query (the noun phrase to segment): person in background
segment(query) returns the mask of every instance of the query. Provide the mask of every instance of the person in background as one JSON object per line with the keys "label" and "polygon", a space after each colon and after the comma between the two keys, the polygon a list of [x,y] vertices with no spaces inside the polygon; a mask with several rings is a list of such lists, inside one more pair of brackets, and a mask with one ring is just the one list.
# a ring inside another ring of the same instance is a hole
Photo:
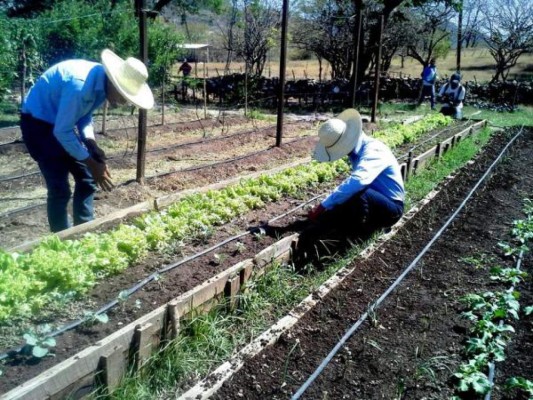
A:
{"label": "person in background", "polygon": [[463,102],[465,98],[466,91],[463,85],[460,83],[461,79],[461,75],[458,73],[454,73],[450,78],[449,82],[442,86],[436,100],[443,104],[440,112],[445,115],[451,116],[456,119],[462,119],[462,114]]}
{"label": "person in background", "polygon": [[432,58],[429,63],[429,64],[424,67],[421,74],[422,80],[422,90],[421,95],[418,102],[418,106],[422,103],[425,97],[430,96],[431,109],[435,111],[435,84],[437,77],[437,71],[436,62],[435,58]]}
{"label": "person in background", "polygon": [[320,126],[318,133],[319,137],[313,156],[318,162],[331,162],[348,155],[351,166],[351,173],[326,199],[312,209],[308,214],[309,220],[322,224],[327,228],[337,227],[346,232],[371,232],[393,226],[403,215],[405,193],[403,180],[398,162],[388,147],[380,141],[366,135],[362,130],[362,120],[360,115],[355,109],[347,109],[335,118],[330,119]]}
{"label": "person in background", "polygon": [[182,72],[184,78],[187,78],[190,74],[192,70],[192,66],[187,62],[187,59],[184,59],[184,61],[179,68],[179,72]]}
{"label": "person in background", "polygon": [[69,173],[73,176],[75,183],[73,201],[73,221],[75,225],[94,219],[93,200],[97,185],[106,191],[112,190],[113,185],[106,161],[105,152],[96,144],[91,114],[107,100],[113,106],[129,102],[143,109],[153,108],[154,100],[153,95],[147,83],[148,73],[144,63],[134,58],[122,59],[110,50],[106,49],[101,54],[101,63],[78,59],[63,61],[47,69],[30,90],[22,104],[20,125],[23,139],[31,156],[38,164],[47,186],[47,209],[49,225],[52,232],[58,232],[69,227],[67,208],[71,195],[69,180]]}

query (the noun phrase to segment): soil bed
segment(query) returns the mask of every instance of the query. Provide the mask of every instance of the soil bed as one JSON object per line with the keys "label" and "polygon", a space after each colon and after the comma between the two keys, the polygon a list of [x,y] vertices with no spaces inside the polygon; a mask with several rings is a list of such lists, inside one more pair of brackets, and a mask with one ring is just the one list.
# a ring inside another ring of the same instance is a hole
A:
{"label": "soil bed", "polygon": [[[341,398],[370,399],[449,399],[453,393],[451,376],[460,362],[467,331],[467,322],[459,317],[462,309],[459,298],[468,293],[500,289],[489,278],[488,267],[477,269],[466,261],[471,256],[485,261],[488,266],[509,264],[498,248],[498,242],[509,239],[510,222],[522,217],[523,198],[533,196],[533,160],[530,155],[533,148],[533,129],[528,129],[515,144],[488,183],[479,190],[465,209],[404,281],[349,341],[302,397],[308,399]],[[286,399],[293,395],[349,328],[412,261],[459,204],[496,156],[509,138],[501,135],[494,139],[472,167],[464,169],[435,199],[368,260],[354,262],[355,270],[341,286],[322,301],[276,344],[247,363],[214,397],[219,399],[240,398],[253,399],[257,398]],[[530,317],[518,323],[507,363],[497,364],[498,377],[518,374],[532,380],[531,321]],[[525,299],[531,299],[531,286],[520,287]],[[525,260],[523,268],[531,272],[531,256]]]}
{"label": "soil bed", "polygon": [[[110,320],[109,324],[78,328],[59,337],[54,358],[47,358],[36,364],[34,360],[20,358],[10,361],[4,369],[4,376],[0,383],[0,392],[4,392],[27,380],[53,365],[74,354],[87,345],[91,344],[180,294],[188,290],[236,262],[253,256],[260,250],[275,241],[277,237],[249,235],[239,240],[239,247],[234,243],[185,265],[161,277],[158,282],[152,283],[128,299],[124,305],[113,309],[109,314]],[[56,326],[81,315],[84,310],[95,310],[107,302],[116,299],[121,290],[128,288],[165,264],[176,260],[177,253],[187,256],[222,240],[238,232],[260,224],[302,202],[302,198],[309,198],[318,193],[324,193],[336,183],[331,183],[301,194],[301,198],[289,198],[273,203],[268,204],[266,208],[248,214],[242,218],[215,231],[213,235],[202,241],[188,245],[176,247],[164,254],[152,255],[140,264],[128,269],[127,273],[107,279],[98,286],[84,303],[74,303],[64,307],[40,313],[40,319],[32,322],[37,323],[52,323]],[[285,146],[281,149],[275,149],[278,153],[268,154],[269,158],[262,160],[263,164],[271,166],[276,154],[283,156],[289,146]],[[293,222],[295,218],[303,219],[306,210],[301,210],[293,216],[285,219]],[[220,170],[216,170],[217,179],[225,179]],[[293,230],[288,230],[284,234],[290,234]],[[219,257],[214,257],[215,252]]]}

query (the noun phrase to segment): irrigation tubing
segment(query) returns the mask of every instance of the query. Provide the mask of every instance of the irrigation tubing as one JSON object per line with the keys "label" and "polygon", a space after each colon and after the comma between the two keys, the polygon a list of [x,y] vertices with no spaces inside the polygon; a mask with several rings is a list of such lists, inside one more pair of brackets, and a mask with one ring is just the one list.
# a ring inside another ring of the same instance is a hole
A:
{"label": "irrigation tubing", "polygon": [[[490,400],[491,398],[492,391],[494,382],[495,372],[495,363],[493,362],[489,362],[488,364],[489,372],[488,379],[490,387],[488,392],[485,396],[484,400]],[[517,261],[515,269],[516,268],[519,272],[521,269],[521,265],[524,253],[524,252],[525,251],[521,250]],[[515,288],[516,285],[513,283],[511,286],[510,291],[513,292]],[[500,320],[499,324],[500,328],[502,326],[504,321]]]}
{"label": "irrigation tubing", "polygon": [[[248,135],[261,132],[273,128],[273,126],[263,128],[234,133],[235,134],[226,135],[204,139],[182,143],[174,145],[148,150],[147,153],[155,153],[178,148],[200,144],[208,143],[231,138],[241,135]],[[28,177],[39,175],[40,171],[36,170],[28,173],[2,178],[0,178],[0,183],[11,181]],[[125,155],[121,156],[112,156],[107,159],[109,160],[114,160],[135,157],[133,156],[128,156]],[[14,141],[16,142],[5,143],[5,145],[23,143],[19,141]],[[302,121],[294,121],[285,125],[292,125]],[[177,172],[181,172],[184,170],[179,170]],[[1,147],[4,144],[0,144]]]}
{"label": "irrigation tubing", "polygon": [[[268,148],[255,152],[241,156],[211,163],[177,170],[145,177],[148,179],[153,179],[172,175],[185,172],[193,172],[199,170],[229,163],[256,156],[265,152],[272,150],[276,146],[270,146]],[[15,214],[47,205],[43,202],[11,210],[0,214],[0,219],[7,218]],[[313,136],[311,135],[307,135],[284,143],[288,145],[297,142],[305,140]],[[116,185],[116,187],[122,187],[130,183],[132,181],[127,181]]]}
{"label": "irrigation tubing", "polygon": [[[252,227],[244,231],[226,239],[210,247],[162,268],[148,276],[133,286],[128,289],[121,291],[121,296],[127,298],[151,282],[157,280],[159,276],[193,260],[211,252],[233,241],[252,233],[258,232],[267,227],[272,223],[289,215],[304,207],[308,204],[324,196],[324,194],[319,194],[291,209],[271,219],[265,223],[258,226]],[[87,318],[75,320],[52,332],[49,336],[54,337],[73,329],[81,325],[87,321]],[[100,308],[92,315],[99,315],[105,313],[122,301],[116,298]],[[4,352],[0,354],[0,361],[20,352],[25,345]]]}
{"label": "irrigation tubing", "polygon": [[410,153],[416,149],[419,148],[426,143],[447,132],[451,131],[451,130],[459,127],[460,128],[467,126],[470,122],[470,120],[467,120],[466,122],[460,125],[446,128],[441,131],[438,132],[430,137],[419,143],[410,148],[409,151],[401,156],[399,156],[397,160],[400,161],[406,158],[408,158],[409,154]]}
{"label": "irrigation tubing", "polygon": [[291,398],[293,400],[299,399],[303,394],[317,378],[337,353],[369,316],[388,296],[402,281],[413,268],[417,265],[420,260],[429,250],[462,210],[473,195],[493,170],[508,149],[522,133],[523,127],[507,144],[487,170],[474,186],[459,206],[411,263],[393,283],[369,308],[351,327],[337,343],[331,351],[323,360],[313,373]]}

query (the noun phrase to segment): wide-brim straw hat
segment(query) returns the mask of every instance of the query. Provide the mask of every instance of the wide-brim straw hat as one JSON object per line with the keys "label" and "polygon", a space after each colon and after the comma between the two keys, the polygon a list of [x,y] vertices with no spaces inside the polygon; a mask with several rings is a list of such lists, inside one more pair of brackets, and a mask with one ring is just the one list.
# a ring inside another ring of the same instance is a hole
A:
{"label": "wide-brim straw hat", "polygon": [[143,62],[135,58],[131,57],[124,60],[109,49],[105,49],[101,54],[101,59],[107,76],[120,94],[126,99],[135,105],[143,109],[151,109],[154,105],[154,97],[151,90],[146,82],[148,78],[148,72],[146,67]]}
{"label": "wide-brim straw hat", "polygon": [[320,162],[334,161],[343,157],[350,153],[356,146],[360,138],[362,131],[362,119],[358,111],[354,109],[347,109],[340,114],[335,118],[330,119],[320,126],[318,133],[319,137],[319,142],[316,146],[314,151],[313,158]]}

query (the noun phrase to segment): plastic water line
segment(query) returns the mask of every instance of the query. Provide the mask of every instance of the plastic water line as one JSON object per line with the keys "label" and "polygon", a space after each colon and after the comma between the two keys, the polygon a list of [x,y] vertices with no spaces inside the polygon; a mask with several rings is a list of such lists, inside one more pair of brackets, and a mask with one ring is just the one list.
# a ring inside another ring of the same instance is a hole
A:
{"label": "plastic water line", "polygon": [[309,378],[304,383],[291,398],[293,400],[298,400],[323,371],[337,353],[369,316],[369,314],[375,310],[402,281],[407,275],[417,264],[444,232],[462,210],[473,195],[499,162],[508,149],[523,132],[523,126],[518,133],[509,141],[483,175],[473,187],[465,198],[454,212],[410,264],[394,282],[369,308],[348,330],[324,359]]}

